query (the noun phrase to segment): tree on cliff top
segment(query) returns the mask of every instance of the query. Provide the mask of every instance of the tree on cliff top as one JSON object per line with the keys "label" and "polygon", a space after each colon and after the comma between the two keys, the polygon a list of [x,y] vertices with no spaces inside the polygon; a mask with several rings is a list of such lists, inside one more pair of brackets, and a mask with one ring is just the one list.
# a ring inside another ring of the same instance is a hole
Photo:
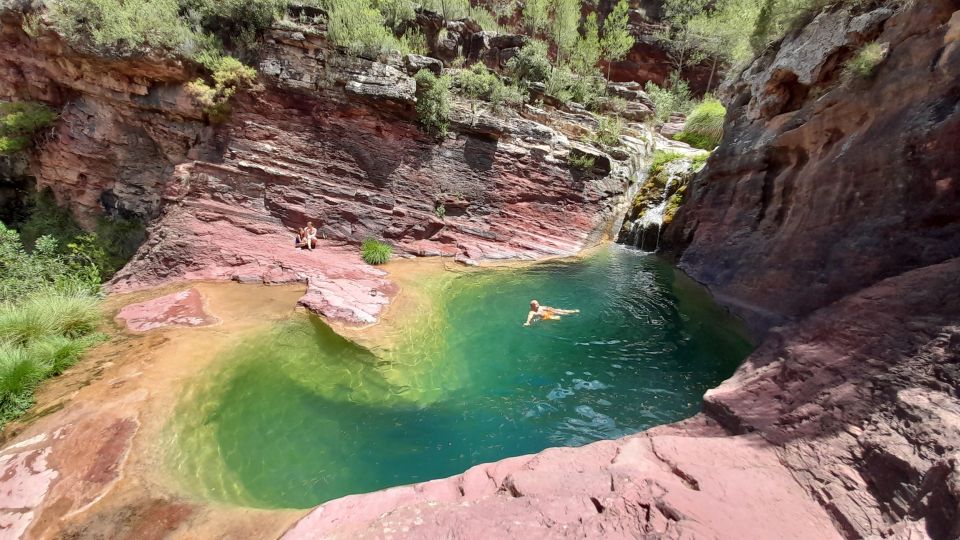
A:
{"label": "tree on cliff top", "polygon": [[601,57],[608,62],[607,76],[609,80],[610,72],[610,67],[613,62],[624,58],[634,44],[635,39],[628,29],[629,17],[629,6],[626,0],[619,0],[612,11],[603,22],[603,37],[600,43],[601,49]]}

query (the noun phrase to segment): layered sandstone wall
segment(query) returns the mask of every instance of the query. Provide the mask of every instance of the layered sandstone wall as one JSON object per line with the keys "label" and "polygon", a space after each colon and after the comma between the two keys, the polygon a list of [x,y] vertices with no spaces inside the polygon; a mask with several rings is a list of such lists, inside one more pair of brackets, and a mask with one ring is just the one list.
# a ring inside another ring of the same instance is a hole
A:
{"label": "layered sandstone wall", "polygon": [[[333,277],[318,264],[304,263],[290,247],[293,229],[312,219],[329,242],[356,245],[368,236],[386,239],[402,254],[451,256],[464,261],[572,255],[609,234],[630,180],[651,148],[652,136],[641,123],[628,124],[621,148],[608,153],[583,143],[596,127],[596,117],[582,110],[526,107],[518,111],[473,113],[467,103],[454,101],[449,135],[438,140],[416,126],[414,72],[430,58],[389,56],[378,61],[347,56],[326,42],[324,27],[286,21],[267,32],[260,54],[258,89],[236,96],[229,119],[212,126],[186,92],[184,83],[199,75],[189,63],[147,55],[118,58],[72,49],[50,27],[28,28],[20,14],[8,9],[2,13],[0,98],[40,100],[61,108],[60,120],[33,156],[30,173],[88,226],[103,214],[138,218],[152,223],[148,242],[111,285],[112,290],[130,290],[180,279],[207,278],[278,282],[329,282]],[[323,300],[304,302],[310,307],[338,305],[319,312],[345,314],[344,305],[374,298],[367,307],[345,317],[350,322],[372,322],[392,290],[370,270],[346,272],[371,286]],[[636,121],[651,112],[642,92],[615,86],[612,90],[629,99]],[[572,151],[593,156],[597,165],[589,172],[571,167],[567,160]]]}
{"label": "layered sandstone wall", "polygon": [[[960,151],[960,1],[932,0],[896,10],[896,4],[864,12],[837,7],[824,13],[765,56],[756,60],[727,92],[728,118],[723,142],[693,184],[689,198],[666,235],[678,255],[680,266],[744,316],[759,334],[771,326],[803,316],[879,280],[960,255]],[[888,46],[889,53],[872,78],[841,84],[842,65],[860,46],[873,40]]]}

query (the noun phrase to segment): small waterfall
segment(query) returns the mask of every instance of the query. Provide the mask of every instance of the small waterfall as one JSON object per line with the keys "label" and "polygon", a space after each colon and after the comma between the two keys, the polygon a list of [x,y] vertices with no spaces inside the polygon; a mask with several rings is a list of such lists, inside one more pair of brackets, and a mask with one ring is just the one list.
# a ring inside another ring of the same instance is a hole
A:
{"label": "small waterfall", "polygon": [[664,170],[666,178],[661,196],[658,204],[649,208],[630,225],[630,232],[623,241],[639,250],[647,252],[656,252],[659,248],[664,219],[671,195],[671,188],[689,168],[689,162],[685,160],[678,160],[677,162],[669,163]]}

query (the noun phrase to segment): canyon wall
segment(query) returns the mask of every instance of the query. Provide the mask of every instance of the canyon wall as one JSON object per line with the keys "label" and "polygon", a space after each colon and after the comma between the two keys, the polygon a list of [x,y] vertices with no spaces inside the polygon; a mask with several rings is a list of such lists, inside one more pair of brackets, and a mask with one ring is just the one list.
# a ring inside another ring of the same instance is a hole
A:
{"label": "canyon wall", "polygon": [[[571,255],[609,235],[629,181],[650,146],[651,136],[641,123],[627,124],[624,148],[609,154],[585,143],[596,127],[596,118],[582,110],[525,107],[518,111],[473,111],[466,102],[453,100],[450,135],[437,139],[421,130],[416,123],[414,73],[431,58],[390,56],[377,61],[347,56],[326,43],[324,27],[284,21],[268,31],[261,50],[258,87],[236,97],[227,122],[210,125],[183,86],[199,75],[188,63],[146,55],[119,58],[71,48],[48,26],[29,29],[18,12],[2,12],[0,98],[40,100],[62,108],[60,119],[33,156],[30,174],[89,227],[103,214],[138,218],[152,223],[148,242],[109,286],[113,291],[127,291],[179,279],[232,279],[246,281],[327,283],[345,279],[331,290],[315,290],[303,303],[325,315],[355,323],[372,323],[392,293],[381,272],[361,265],[358,258],[335,275],[323,270],[336,264],[305,260],[292,247],[294,228],[314,220],[327,243],[355,246],[368,237],[384,238],[403,255],[446,255],[468,263],[483,260]],[[640,120],[649,109],[642,92],[617,86]],[[593,156],[596,165],[589,171],[571,167],[566,160],[572,151]],[[358,311],[343,307],[357,302],[366,306]],[[358,281],[370,285],[357,289],[349,284]]]}
{"label": "canyon wall", "polygon": [[[841,6],[824,13],[752,64],[727,91],[728,116],[723,143],[694,182],[687,201],[666,234],[681,267],[748,320],[758,335],[771,326],[794,320],[887,277],[960,256],[960,151],[960,1],[932,0],[898,11],[887,8],[855,13]],[[842,67],[861,45],[873,41],[886,45],[889,53],[870,78],[841,81]]]}

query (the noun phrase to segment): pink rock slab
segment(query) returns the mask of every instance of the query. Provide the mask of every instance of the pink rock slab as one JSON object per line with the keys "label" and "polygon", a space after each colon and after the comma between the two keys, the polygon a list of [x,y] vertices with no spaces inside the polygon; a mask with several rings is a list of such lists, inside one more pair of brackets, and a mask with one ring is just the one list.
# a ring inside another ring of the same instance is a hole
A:
{"label": "pink rock slab", "polygon": [[324,538],[578,538],[812,539],[829,540],[841,538],[826,512],[812,500],[778,458],[775,447],[756,435],[722,436],[722,430],[711,431],[702,416],[677,425],[614,441],[603,441],[578,448],[552,448],[535,455],[518,457],[478,466],[451,478],[338,499],[316,508],[286,533],[284,540]]}
{"label": "pink rock slab", "polygon": [[206,312],[203,303],[202,295],[194,288],[170,294],[146,301],[126,306],[118,313],[117,319],[124,321],[128,329],[135,332],[144,332],[158,328],[170,326],[186,326],[193,327],[210,325],[219,322],[217,318]]}

